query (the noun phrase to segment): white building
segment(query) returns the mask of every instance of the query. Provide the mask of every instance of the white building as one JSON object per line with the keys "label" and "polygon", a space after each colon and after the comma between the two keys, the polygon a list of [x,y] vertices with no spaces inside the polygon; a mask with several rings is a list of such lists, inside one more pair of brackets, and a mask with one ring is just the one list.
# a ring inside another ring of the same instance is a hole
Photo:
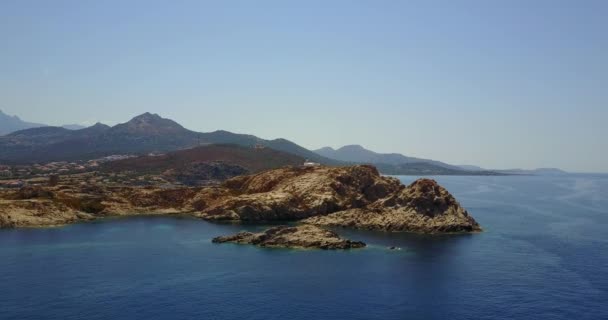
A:
{"label": "white building", "polygon": [[311,167],[320,166],[320,163],[318,163],[310,161],[307,159],[303,164],[304,167]]}

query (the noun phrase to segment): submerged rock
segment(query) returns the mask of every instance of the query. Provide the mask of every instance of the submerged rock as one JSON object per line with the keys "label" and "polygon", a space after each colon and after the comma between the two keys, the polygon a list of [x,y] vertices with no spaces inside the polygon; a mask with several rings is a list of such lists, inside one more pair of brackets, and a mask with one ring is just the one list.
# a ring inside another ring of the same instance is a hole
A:
{"label": "submerged rock", "polygon": [[265,247],[298,248],[338,249],[348,249],[366,247],[365,243],[357,241],[353,241],[341,238],[334,232],[310,225],[300,225],[295,227],[285,226],[279,226],[268,229],[260,233],[242,232],[233,235],[217,237],[212,240],[213,243],[224,243],[228,242],[242,244],[250,244]]}

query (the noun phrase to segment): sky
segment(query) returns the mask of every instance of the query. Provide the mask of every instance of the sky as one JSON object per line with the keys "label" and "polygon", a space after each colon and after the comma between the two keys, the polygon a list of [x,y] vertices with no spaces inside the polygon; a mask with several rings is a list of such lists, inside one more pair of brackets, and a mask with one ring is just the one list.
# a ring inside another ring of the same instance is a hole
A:
{"label": "sky", "polygon": [[60,1],[1,0],[0,5],[0,109],[29,121],[57,125],[69,123],[120,123],[147,111],[172,119],[192,130],[207,132],[220,129],[267,138],[285,138],[311,149],[357,144],[378,152],[395,152],[457,164],[472,164],[494,169],[552,167],[579,172],[608,172],[608,1],[521,1],[517,0],[465,1],[385,1],[381,0],[283,1],[152,1]]}

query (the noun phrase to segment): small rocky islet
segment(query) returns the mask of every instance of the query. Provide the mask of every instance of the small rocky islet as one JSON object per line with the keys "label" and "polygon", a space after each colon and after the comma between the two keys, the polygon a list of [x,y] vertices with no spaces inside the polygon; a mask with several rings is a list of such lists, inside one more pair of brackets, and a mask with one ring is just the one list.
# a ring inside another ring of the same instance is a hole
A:
{"label": "small rocky islet", "polygon": [[228,236],[223,236],[217,237],[212,240],[213,243],[225,243],[250,244],[262,247],[303,248],[302,249],[314,248],[323,249],[349,249],[366,247],[365,243],[341,238],[337,233],[312,225],[304,225],[294,226],[276,226],[259,233],[243,232]]}
{"label": "small rocky islet", "polygon": [[231,242],[252,244],[264,247],[283,247],[339,249],[363,248],[363,243],[340,238],[335,232],[327,230],[322,227],[341,227],[371,230],[412,232],[429,234],[478,232],[482,230],[478,224],[447,190],[431,179],[418,179],[406,187],[398,179],[381,175],[374,166],[359,165],[347,167],[285,167],[230,179],[218,186],[208,187],[164,189],[159,187],[112,187],[100,185],[65,185],[24,187],[16,190],[0,190],[0,228],[47,226],[59,225],[117,215],[162,214],[187,214],[210,221],[236,221],[252,223],[260,223],[280,221],[298,221],[299,225],[274,227],[260,233],[241,232],[235,235],[215,238],[214,243]]}

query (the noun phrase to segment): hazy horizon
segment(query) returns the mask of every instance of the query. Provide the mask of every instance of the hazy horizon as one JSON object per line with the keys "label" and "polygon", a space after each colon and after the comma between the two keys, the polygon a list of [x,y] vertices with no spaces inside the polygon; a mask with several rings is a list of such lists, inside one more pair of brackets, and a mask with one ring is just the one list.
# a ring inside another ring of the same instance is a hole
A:
{"label": "hazy horizon", "polygon": [[470,164],[492,169],[555,167],[574,172],[608,172],[608,92],[608,38],[604,35],[608,27],[608,3],[601,1],[518,1],[502,2],[468,1],[391,2],[324,2],[288,3],[279,1],[215,3],[199,1],[164,2],[160,1],[112,1],[96,2],[62,1],[4,1],[0,3],[0,37],[3,47],[0,57],[0,109],[26,121],[57,125],[76,123],[90,125],[98,121],[111,125],[124,122],[147,111],[174,120],[191,130],[207,132],[220,129],[259,136],[266,139],[285,138],[310,149],[358,144],[377,152],[396,153],[455,164]]}

